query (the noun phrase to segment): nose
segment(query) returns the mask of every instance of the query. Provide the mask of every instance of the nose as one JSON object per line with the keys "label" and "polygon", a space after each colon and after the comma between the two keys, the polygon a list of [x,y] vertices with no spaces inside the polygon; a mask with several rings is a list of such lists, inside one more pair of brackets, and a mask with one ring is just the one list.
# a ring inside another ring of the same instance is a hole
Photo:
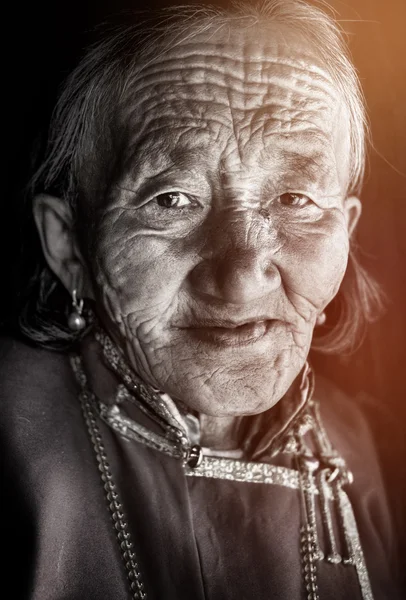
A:
{"label": "nose", "polygon": [[247,304],[260,299],[279,288],[281,281],[280,271],[274,261],[275,243],[275,232],[270,230],[269,225],[263,223],[261,217],[250,218],[246,215],[230,219],[213,229],[206,243],[201,262],[194,269],[191,274],[191,281],[194,288],[197,292],[221,301],[234,304]]}

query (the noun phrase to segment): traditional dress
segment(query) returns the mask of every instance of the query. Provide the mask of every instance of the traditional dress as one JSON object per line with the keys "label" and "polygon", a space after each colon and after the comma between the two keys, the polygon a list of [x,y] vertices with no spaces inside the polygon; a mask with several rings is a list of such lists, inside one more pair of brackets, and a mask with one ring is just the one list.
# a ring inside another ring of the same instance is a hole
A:
{"label": "traditional dress", "polygon": [[14,572],[5,572],[12,599],[47,600],[126,600],[133,598],[156,600],[317,600],[394,600],[401,597],[396,577],[395,535],[372,437],[357,405],[323,379],[314,386],[311,371],[307,366],[285,398],[268,412],[241,420],[239,449],[221,453],[200,446],[199,419],[136,378],[104,332],[96,333],[107,364],[118,379],[113,402],[103,404],[91,390],[81,356],[54,353],[30,347],[13,340],[4,340],[1,347],[2,374],[0,387],[1,435],[6,497],[3,510],[3,543]]}

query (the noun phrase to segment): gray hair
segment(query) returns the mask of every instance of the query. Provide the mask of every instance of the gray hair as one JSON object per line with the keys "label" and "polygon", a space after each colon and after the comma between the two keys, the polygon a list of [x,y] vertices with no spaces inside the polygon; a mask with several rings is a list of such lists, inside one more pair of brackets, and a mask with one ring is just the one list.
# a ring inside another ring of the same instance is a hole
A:
{"label": "gray hair", "polygon": [[[258,5],[237,2],[226,8],[211,6],[181,6],[162,10],[141,22],[110,30],[100,42],[91,47],[78,66],[66,81],[52,119],[45,158],[31,181],[30,195],[42,192],[57,194],[71,205],[74,215],[89,210],[92,198],[104,198],[108,192],[119,168],[125,147],[123,126],[120,120],[121,108],[133,80],[148,65],[168,50],[198,36],[232,28],[244,29],[258,25],[282,25],[297,32],[320,56],[347,108],[350,134],[349,194],[360,192],[365,166],[365,140],[367,128],[363,97],[356,72],[351,62],[341,29],[334,19],[320,9],[301,0],[266,0]],[[333,329],[312,343],[314,348],[327,353],[346,351],[358,341],[366,323],[373,319],[381,305],[381,294],[378,286],[359,263],[352,246],[347,271],[334,305],[341,306]],[[38,344],[54,348],[69,344],[75,339],[66,326],[66,308],[69,304],[68,297],[42,259],[28,288],[28,298],[20,314],[20,327],[23,333]]]}

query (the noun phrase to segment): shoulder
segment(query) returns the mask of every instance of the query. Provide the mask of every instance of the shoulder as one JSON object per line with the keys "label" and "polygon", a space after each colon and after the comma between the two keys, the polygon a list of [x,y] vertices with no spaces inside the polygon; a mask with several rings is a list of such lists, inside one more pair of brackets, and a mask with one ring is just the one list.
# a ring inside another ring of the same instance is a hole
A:
{"label": "shoulder", "polygon": [[66,376],[69,371],[69,363],[67,355],[63,353],[51,351],[32,346],[20,340],[9,337],[1,337],[0,342],[0,367],[1,371],[0,386],[0,392],[3,396],[11,392],[14,396],[27,388],[31,390],[36,389],[46,390],[60,384],[60,377]]}
{"label": "shoulder", "polygon": [[0,385],[0,426],[8,438],[11,433],[22,433],[24,429],[34,427],[39,429],[41,425],[48,429],[47,424],[51,415],[54,426],[60,418],[64,418],[71,399],[76,395],[76,385],[71,372],[68,356],[64,354],[33,347],[21,341],[11,338],[1,338],[0,343],[0,368],[1,372]]}
{"label": "shoulder", "polygon": [[26,494],[30,495],[35,492],[40,498],[44,493],[44,481],[57,466],[69,464],[76,447],[83,445],[83,423],[76,385],[67,355],[33,347],[15,339],[3,338],[0,342],[0,441],[5,476]]}

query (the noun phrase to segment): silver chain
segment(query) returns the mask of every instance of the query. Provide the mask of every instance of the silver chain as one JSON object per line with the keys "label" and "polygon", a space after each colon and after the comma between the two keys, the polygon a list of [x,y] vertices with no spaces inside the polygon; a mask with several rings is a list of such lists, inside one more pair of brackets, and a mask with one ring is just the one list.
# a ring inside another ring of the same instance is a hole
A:
{"label": "silver chain", "polygon": [[306,592],[306,596],[307,600],[320,600],[318,591],[317,574],[317,543],[315,537],[315,530],[308,524],[302,526],[300,530],[300,545],[302,565],[302,571]]}
{"label": "silver chain", "polygon": [[147,600],[147,595],[145,591],[140,569],[134,549],[126,518],[108,461],[101,433],[92,404],[95,400],[94,394],[86,388],[86,377],[82,367],[80,357],[72,357],[72,365],[75,373],[82,387],[80,394],[80,400],[83,414],[94,449],[110,512],[113,521],[120,550],[127,574],[132,600]]}

